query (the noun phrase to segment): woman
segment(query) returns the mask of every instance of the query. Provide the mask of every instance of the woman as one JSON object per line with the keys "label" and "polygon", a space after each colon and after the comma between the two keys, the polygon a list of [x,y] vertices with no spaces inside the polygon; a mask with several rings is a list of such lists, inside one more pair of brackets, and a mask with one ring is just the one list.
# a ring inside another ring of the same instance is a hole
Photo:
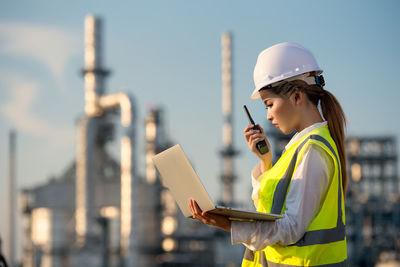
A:
{"label": "woman", "polygon": [[[323,88],[324,82],[322,72],[311,53],[303,47],[294,43],[280,43],[260,52],[254,71],[255,89],[250,99],[261,98],[268,111],[266,118],[284,134],[296,133],[287,145],[280,159],[272,166],[271,151],[263,155],[257,151],[256,144],[264,139],[270,147],[263,131],[259,132],[251,129],[253,125],[247,126],[243,132],[249,149],[259,158],[260,162],[252,171],[253,199],[257,210],[261,212],[283,214],[284,218],[274,221],[231,221],[225,217],[202,212],[195,200],[190,200],[189,204],[193,217],[203,222],[231,232],[232,244],[244,243],[246,250],[241,266],[347,266],[347,253],[346,248],[344,198],[347,184],[346,163],[344,147],[344,135],[345,117],[340,105],[334,96]],[[320,102],[322,115],[317,107]]]}

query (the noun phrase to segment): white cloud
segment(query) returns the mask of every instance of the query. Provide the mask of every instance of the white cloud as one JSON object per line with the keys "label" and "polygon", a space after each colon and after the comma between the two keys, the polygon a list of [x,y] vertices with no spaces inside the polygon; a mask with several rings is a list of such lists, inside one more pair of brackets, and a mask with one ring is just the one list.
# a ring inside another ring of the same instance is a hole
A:
{"label": "white cloud", "polygon": [[0,41],[1,39],[0,53],[29,57],[45,65],[54,76],[58,83],[62,84],[64,69],[68,60],[73,56],[79,53],[82,48],[81,44],[83,40],[77,34],[65,29],[44,25],[39,25],[2,21],[4,22],[0,22]]}
{"label": "white cloud", "polygon": [[[3,54],[20,59],[26,58],[35,60],[38,64],[43,64],[53,76],[58,88],[64,91],[65,83],[64,71],[69,59],[80,52],[80,44],[82,41],[77,34],[65,29],[52,26],[14,22],[0,21],[0,54]],[[45,121],[33,112],[33,108],[38,102],[39,94],[45,95],[43,83],[20,73],[17,69],[10,69],[0,62],[0,71],[2,82],[6,85],[8,97],[0,102],[0,113],[11,122],[14,127],[18,130],[31,135],[43,138],[48,141],[53,147],[65,147],[73,144],[75,137],[74,128],[63,125],[59,125],[63,122],[57,122],[57,123]]]}
{"label": "white cloud", "polygon": [[58,147],[65,147],[74,144],[75,132],[74,128],[60,125],[54,125],[42,119],[33,112],[32,108],[36,101],[39,95],[40,84],[18,75],[8,73],[8,75],[4,75],[6,78],[5,83],[9,89],[9,97],[5,104],[0,105],[0,113],[11,122],[16,129],[25,133],[48,140],[50,145]]}

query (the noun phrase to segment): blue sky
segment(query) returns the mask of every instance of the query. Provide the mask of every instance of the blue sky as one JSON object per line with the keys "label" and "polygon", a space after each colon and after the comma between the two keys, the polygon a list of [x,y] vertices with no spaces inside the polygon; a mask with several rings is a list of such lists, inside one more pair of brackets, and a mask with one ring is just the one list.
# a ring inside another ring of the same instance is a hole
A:
{"label": "blue sky", "polygon": [[[253,89],[252,74],[258,53],[269,46],[284,41],[298,42],[312,51],[324,73],[327,88],[339,99],[348,118],[347,135],[393,135],[400,138],[400,125],[398,121],[400,92],[397,79],[400,59],[399,46],[399,1],[245,1],[66,1],[10,1],[2,4],[0,11],[0,138],[0,175],[1,215],[6,211],[8,160],[8,134],[11,127],[18,131],[18,187],[23,188],[44,183],[51,175],[60,175],[75,156],[76,121],[83,113],[84,95],[82,78],[77,74],[83,66],[83,24],[85,16],[90,13],[103,16],[105,25],[105,63],[113,72],[107,83],[107,92],[129,91],[136,99],[138,115],[138,140],[139,172],[144,174],[143,141],[143,120],[149,106],[161,106],[166,110],[165,116],[170,138],[183,146],[214,199],[219,199],[219,184],[220,162],[217,152],[221,147],[221,125],[220,36],[226,30],[233,34],[233,71],[235,135],[235,144],[242,152],[235,165],[239,178],[236,190],[239,200],[247,199],[250,191],[249,172],[257,160],[247,150],[241,133],[247,122],[242,111],[242,105],[247,104],[257,122],[266,125],[266,114],[261,102],[251,102],[249,96]],[[111,152],[118,156],[118,141],[110,145]],[[5,222],[0,218],[1,234],[5,233]]]}

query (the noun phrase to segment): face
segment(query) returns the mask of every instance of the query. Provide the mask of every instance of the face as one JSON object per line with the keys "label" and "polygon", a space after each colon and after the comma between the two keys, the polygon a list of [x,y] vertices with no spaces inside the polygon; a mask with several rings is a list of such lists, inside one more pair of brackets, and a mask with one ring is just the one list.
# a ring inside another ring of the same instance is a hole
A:
{"label": "face", "polygon": [[278,128],[281,132],[285,134],[289,134],[296,129],[298,119],[296,110],[293,99],[292,100],[293,96],[288,97],[277,95],[273,93],[268,90],[261,90],[260,93],[262,100],[268,111],[267,114],[267,119],[271,121],[274,126]]}

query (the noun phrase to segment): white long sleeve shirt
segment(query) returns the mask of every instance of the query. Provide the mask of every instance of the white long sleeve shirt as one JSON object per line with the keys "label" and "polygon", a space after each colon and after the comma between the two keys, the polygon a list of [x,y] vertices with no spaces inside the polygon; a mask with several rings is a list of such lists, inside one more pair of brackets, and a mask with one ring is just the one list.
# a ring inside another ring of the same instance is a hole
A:
{"label": "white long sleeve shirt", "polygon": [[[293,175],[286,199],[286,210],[284,213],[284,218],[274,221],[254,221],[250,222],[236,221],[232,221],[231,226],[231,236],[232,244],[242,243],[248,248],[254,251],[264,249],[266,246],[274,244],[287,245],[297,242],[303,235],[311,222],[317,214],[322,205],[321,200],[325,194],[329,185],[330,177],[333,172],[334,164],[328,153],[316,145],[310,145],[307,148]],[[286,146],[286,150],[303,136],[318,127],[327,125],[327,122],[320,122],[312,125],[298,133],[297,132]],[[252,199],[256,201],[259,197],[258,193],[260,180],[262,175],[258,177],[252,177],[252,182],[253,188]]]}

